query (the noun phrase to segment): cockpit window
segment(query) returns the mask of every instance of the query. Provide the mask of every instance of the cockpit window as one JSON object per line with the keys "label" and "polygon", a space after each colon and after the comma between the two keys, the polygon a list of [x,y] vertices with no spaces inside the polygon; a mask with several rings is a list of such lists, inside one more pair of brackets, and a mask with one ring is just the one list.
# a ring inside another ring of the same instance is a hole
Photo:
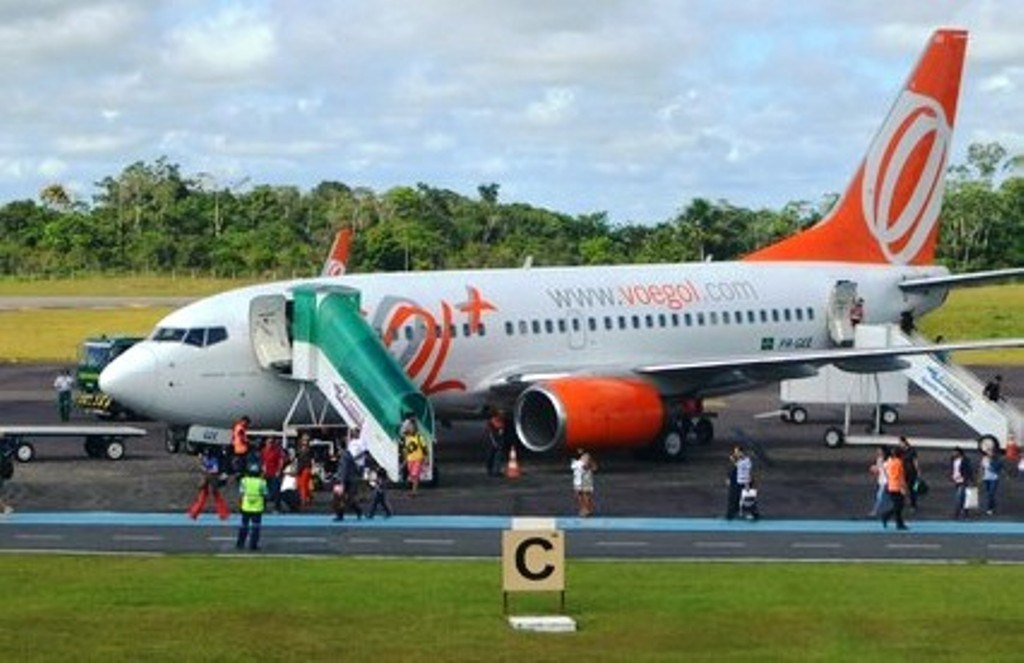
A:
{"label": "cockpit window", "polygon": [[186,329],[174,328],[157,328],[152,336],[152,340],[158,342],[180,342],[184,337],[186,333]]}
{"label": "cockpit window", "polygon": [[223,341],[228,337],[226,328],[222,327],[214,327],[207,330],[206,345],[210,346]]}
{"label": "cockpit window", "polygon": [[201,328],[194,328],[187,331],[184,338],[184,343],[198,347],[203,347],[205,340],[205,329]]}
{"label": "cockpit window", "polygon": [[228,337],[226,327],[212,327],[210,328],[193,328],[189,329],[173,328],[156,328],[150,339],[157,342],[180,342],[197,347],[207,347],[225,341]]}

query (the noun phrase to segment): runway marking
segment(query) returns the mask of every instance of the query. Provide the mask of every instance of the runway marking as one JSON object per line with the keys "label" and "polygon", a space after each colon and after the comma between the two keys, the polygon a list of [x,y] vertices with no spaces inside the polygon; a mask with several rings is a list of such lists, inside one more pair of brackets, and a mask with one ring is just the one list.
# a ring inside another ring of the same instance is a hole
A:
{"label": "runway marking", "polygon": [[723,541],[695,541],[692,545],[699,548],[735,548],[733,549],[743,548],[747,546],[746,542]]}
{"label": "runway marking", "polygon": [[149,542],[162,541],[165,537],[158,535],[122,535],[116,534],[112,536],[112,540],[117,541],[144,542]]}
{"label": "runway marking", "polygon": [[224,542],[234,542],[237,540],[235,536],[211,536],[206,539],[211,542],[223,543]]}
{"label": "runway marking", "polygon": [[290,543],[327,543],[327,537],[305,537],[297,536],[295,537],[282,537],[275,540]]}
{"label": "runway marking", "polygon": [[644,547],[649,545],[649,542],[639,541],[598,541],[594,543],[596,546],[613,547]]}
{"label": "runway marking", "polygon": [[1024,550],[1024,544],[1008,544],[993,543],[991,544],[987,544],[987,547],[991,549],[1006,550]]}
{"label": "runway marking", "polygon": [[22,540],[37,540],[41,541],[46,540],[60,540],[64,539],[64,536],[59,534],[15,534],[14,538]]}
{"label": "runway marking", "polygon": [[843,544],[836,542],[798,542],[791,544],[791,547],[795,549],[838,549],[843,547]]}
{"label": "runway marking", "polygon": [[403,538],[403,543],[414,545],[455,545],[455,539],[436,539],[414,538]]}
{"label": "runway marking", "polygon": [[346,540],[348,543],[372,545],[381,543],[381,538],[367,537],[351,537]]}
{"label": "runway marking", "polygon": [[926,549],[933,550],[942,548],[941,544],[929,543],[890,543],[885,546],[890,549]]}

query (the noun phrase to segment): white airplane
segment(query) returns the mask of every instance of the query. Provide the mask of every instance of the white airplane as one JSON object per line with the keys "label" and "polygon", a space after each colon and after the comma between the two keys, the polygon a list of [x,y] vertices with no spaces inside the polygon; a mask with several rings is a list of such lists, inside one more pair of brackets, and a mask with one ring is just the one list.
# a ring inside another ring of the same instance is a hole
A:
{"label": "white airplane", "polygon": [[280,428],[302,387],[290,374],[299,367],[268,352],[267,338],[285,347],[297,340],[292,332],[261,333],[266,301],[291,315],[297,288],[342,285],[361,293],[361,313],[390,355],[430,401],[438,419],[482,417],[496,407],[513,413],[518,436],[530,450],[653,446],[671,459],[679,455],[691,425],[699,439],[711,440],[713,429],[702,400],[787,378],[807,376],[826,363],[862,373],[898,369],[900,355],[1024,344],[1024,339],[892,348],[853,348],[849,311],[857,297],[865,300],[864,324],[896,323],[907,311],[917,318],[940,305],[953,285],[1024,273],[1023,269],[955,276],[933,262],[946,167],[967,40],[965,30],[936,30],[838,204],[822,222],[736,262],[455,271],[328,276],[241,288],[197,301],[166,316],[147,340],[132,347],[101,373],[101,388],[133,410],[177,427],[195,423],[225,427],[242,414],[250,415],[255,427]]}

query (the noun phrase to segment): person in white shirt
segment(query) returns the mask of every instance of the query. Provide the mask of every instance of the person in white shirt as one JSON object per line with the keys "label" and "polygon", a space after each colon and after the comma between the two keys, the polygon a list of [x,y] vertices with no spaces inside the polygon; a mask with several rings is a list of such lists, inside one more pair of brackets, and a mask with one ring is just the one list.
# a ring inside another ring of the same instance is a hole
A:
{"label": "person in white shirt", "polygon": [[593,515],[595,509],[594,496],[594,476],[597,466],[590,454],[581,449],[577,449],[577,457],[571,462],[570,466],[573,476],[573,486],[576,497],[579,517],[587,517]]}
{"label": "person in white shirt", "polygon": [[69,422],[72,402],[72,391],[74,384],[74,380],[70,373],[70,371],[66,369],[55,378],[53,385],[57,393],[57,402],[60,419],[65,422]]}

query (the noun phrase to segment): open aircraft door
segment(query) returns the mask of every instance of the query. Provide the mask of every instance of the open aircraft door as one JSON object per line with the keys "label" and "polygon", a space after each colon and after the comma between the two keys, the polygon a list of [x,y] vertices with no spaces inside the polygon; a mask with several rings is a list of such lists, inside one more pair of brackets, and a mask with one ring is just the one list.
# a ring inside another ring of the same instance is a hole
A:
{"label": "open aircraft door", "polygon": [[254,298],[250,303],[249,322],[253,349],[260,366],[264,369],[287,373],[291,372],[292,356],[292,340],[290,336],[289,301],[283,295],[265,295]]}
{"label": "open aircraft door", "polygon": [[841,280],[836,283],[830,295],[826,316],[826,321],[830,338],[835,345],[842,346],[849,346],[853,344],[854,338],[854,327],[851,321],[851,311],[857,299],[857,285],[854,281]]}

